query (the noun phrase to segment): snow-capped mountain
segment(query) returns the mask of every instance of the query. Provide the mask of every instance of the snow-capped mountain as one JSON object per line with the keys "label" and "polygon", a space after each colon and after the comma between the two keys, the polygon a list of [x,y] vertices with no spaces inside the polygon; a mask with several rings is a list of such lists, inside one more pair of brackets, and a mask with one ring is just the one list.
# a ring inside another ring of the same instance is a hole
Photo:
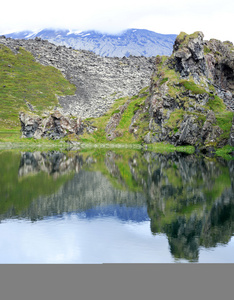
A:
{"label": "snow-capped mountain", "polygon": [[175,34],[161,34],[151,31],[143,29],[129,29],[117,35],[106,34],[95,31],[77,31],[65,29],[58,30],[50,29],[45,29],[36,32],[28,31],[24,31],[5,34],[6,37],[10,37],[14,39],[33,39],[36,37],[47,40],[57,45],[64,45],[79,50],[89,50],[101,56],[120,57],[133,55],[134,56],[147,56],[147,57],[159,55],[169,55],[172,53],[172,49],[176,36]]}

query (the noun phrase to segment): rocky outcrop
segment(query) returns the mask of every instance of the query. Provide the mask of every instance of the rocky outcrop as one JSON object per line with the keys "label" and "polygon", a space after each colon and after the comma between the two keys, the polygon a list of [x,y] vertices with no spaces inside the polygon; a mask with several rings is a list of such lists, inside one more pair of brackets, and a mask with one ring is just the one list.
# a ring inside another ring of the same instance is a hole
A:
{"label": "rocky outcrop", "polygon": [[133,96],[143,88],[150,85],[150,78],[154,68],[154,58],[138,57],[133,56],[120,58],[102,57],[88,51],[79,51],[63,46],[57,46],[45,40],[38,38],[34,40],[14,40],[10,38],[4,38],[2,35],[0,42],[8,47],[17,54],[21,46],[32,53],[36,61],[46,66],[52,66],[60,70],[67,80],[68,80],[77,87],[75,95],[63,96],[58,96],[59,102],[63,109],[64,114],[71,113],[82,118],[97,117],[103,115],[110,107],[116,99],[128,96]]}
{"label": "rocky outcrop", "polygon": [[182,77],[186,77],[191,74],[194,78],[199,80],[199,76],[201,73],[205,74],[206,70],[204,54],[203,45],[203,38],[204,36],[202,32],[195,33],[192,39],[191,36],[184,47],[183,44],[188,36],[182,33],[177,38],[174,44],[173,49],[175,61],[175,65],[176,71],[180,72]]}
{"label": "rocky outcrop", "polygon": [[212,40],[204,42],[204,48],[206,52],[205,58],[207,65],[208,76],[211,80],[218,94],[231,109],[234,110],[234,99],[233,95],[234,91],[234,47],[232,43],[227,41],[223,43],[220,41],[213,39]]}
{"label": "rocky outcrop", "polygon": [[56,140],[66,136],[69,134],[73,134],[78,135],[83,133],[84,125],[80,118],[69,117],[63,115],[58,111],[53,112],[55,113],[48,114],[41,117],[32,114],[28,114],[23,112],[20,112],[19,116],[21,124],[22,137],[27,138],[34,137],[35,139],[39,139],[43,137],[47,137],[47,138]]}
{"label": "rocky outcrop", "polygon": [[180,125],[180,132],[178,135],[177,145],[191,145],[195,146],[199,144],[199,143],[207,145],[212,143],[217,140],[217,139],[223,132],[220,128],[219,126],[215,126],[216,122],[216,120],[215,115],[213,111],[208,111],[207,115],[206,116],[206,120],[202,126],[202,122],[199,122],[197,116],[186,115],[182,121]]}
{"label": "rocky outcrop", "polygon": [[229,42],[224,43],[215,40],[207,41],[203,41],[203,32],[196,32],[191,35],[182,33],[178,36],[174,44],[172,57],[167,58],[158,56],[156,59],[156,70],[153,74],[150,89],[151,93],[150,97],[146,100],[142,113],[149,113],[149,123],[148,132],[144,132],[143,139],[144,143],[150,143],[166,141],[175,145],[192,145],[200,148],[221,147],[229,143],[233,145],[232,139],[230,133],[234,109],[234,90],[233,86],[234,70],[234,46]]}

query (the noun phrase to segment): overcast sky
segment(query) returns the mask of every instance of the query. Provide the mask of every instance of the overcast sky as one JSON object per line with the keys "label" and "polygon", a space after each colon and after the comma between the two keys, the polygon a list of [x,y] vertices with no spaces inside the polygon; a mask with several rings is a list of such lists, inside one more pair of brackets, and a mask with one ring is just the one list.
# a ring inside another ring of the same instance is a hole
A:
{"label": "overcast sky", "polygon": [[116,1],[106,0],[68,0],[64,1],[58,0],[42,0],[38,1],[22,0],[8,0],[1,3],[0,33],[7,33],[26,29],[33,30],[45,28],[61,28],[83,30],[88,30],[93,29],[104,32],[113,33],[117,33],[125,29],[132,28],[146,29],[165,34],[177,34],[182,31],[190,34],[195,31],[202,31],[205,35],[205,39],[216,38],[222,40],[229,40],[234,42],[233,24],[234,18],[234,0],[140,0],[120,0]]}

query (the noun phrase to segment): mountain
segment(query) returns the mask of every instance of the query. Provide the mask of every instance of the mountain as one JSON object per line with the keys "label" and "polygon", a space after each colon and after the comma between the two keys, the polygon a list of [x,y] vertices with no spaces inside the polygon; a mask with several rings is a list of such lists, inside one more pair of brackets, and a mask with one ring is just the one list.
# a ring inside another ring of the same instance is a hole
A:
{"label": "mountain", "polygon": [[101,56],[116,57],[127,57],[131,55],[136,56],[144,56],[149,57],[159,55],[171,55],[176,35],[172,34],[160,34],[152,31],[141,29],[129,29],[119,34],[114,35],[101,33],[96,31],[82,31],[82,32],[65,29],[58,30],[50,29],[43,29],[43,30],[34,32],[30,31],[13,32],[4,36],[16,39],[33,39],[36,37],[46,40],[57,45],[64,45],[79,50],[89,50]]}

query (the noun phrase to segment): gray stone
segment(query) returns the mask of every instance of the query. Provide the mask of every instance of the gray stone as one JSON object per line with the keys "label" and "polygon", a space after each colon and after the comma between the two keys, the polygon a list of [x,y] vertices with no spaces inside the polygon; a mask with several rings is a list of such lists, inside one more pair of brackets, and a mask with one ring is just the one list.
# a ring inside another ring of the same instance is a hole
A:
{"label": "gray stone", "polygon": [[19,116],[21,124],[22,138],[34,137],[35,139],[39,139],[45,137],[52,139],[59,139],[68,135],[69,134],[73,134],[78,135],[82,132],[85,127],[80,118],[71,118],[67,116],[63,116],[60,112],[56,111],[44,119],[36,115],[32,115],[22,112],[20,112]]}

